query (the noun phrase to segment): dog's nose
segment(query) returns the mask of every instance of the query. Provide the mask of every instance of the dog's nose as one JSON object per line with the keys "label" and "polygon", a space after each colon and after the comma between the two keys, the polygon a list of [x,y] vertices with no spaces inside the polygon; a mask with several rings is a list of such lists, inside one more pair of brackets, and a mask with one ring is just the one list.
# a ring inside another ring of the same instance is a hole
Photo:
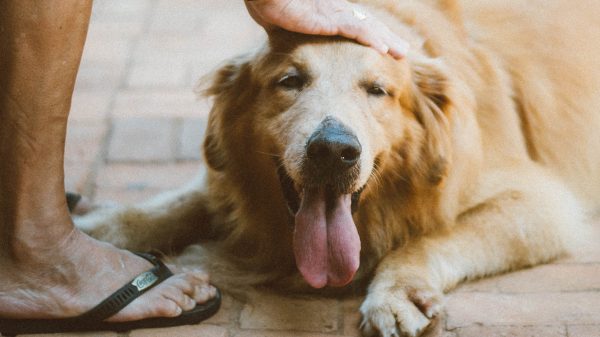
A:
{"label": "dog's nose", "polygon": [[360,158],[362,148],[360,143],[354,133],[338,121],[332,118],[326,118],[308,140],[306,147],[307,158],[313,164],[324,170],[342,170],[350,168],[357,164]]}

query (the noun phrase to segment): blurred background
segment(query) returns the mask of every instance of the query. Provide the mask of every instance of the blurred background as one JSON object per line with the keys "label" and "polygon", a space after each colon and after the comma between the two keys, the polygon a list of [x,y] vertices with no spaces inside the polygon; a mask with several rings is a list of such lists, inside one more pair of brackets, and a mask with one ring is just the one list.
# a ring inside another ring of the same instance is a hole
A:
{"label": "blurred background", "polygon": [[81,193],[96,200],[111,200],[130,203],[144,199],[162,190],[175,188],[193,177],[201,160],[200,147],[209,108],[208,100],[198,98],[193,90],[199,78],[213,70],[226,59],[242,53],[261,43],[265,32],[249,17],[242,0],[96,0],[74,94],[68,133],[65,170],[67,190]]}

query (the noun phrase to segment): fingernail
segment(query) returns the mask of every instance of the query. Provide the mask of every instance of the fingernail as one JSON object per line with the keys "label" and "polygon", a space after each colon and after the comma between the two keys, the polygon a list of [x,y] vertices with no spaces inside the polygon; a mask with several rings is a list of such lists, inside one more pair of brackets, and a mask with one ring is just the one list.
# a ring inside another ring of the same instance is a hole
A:
{"label": "fingernail", "polygon": [[390,50],[390,53],[394,53],[396,55],[391,55],[396,57],[396,56],[400,58],[406,56],[410,48],[410,47],[409,43],[403,40],[400,40],[400,41],[394,44],[394,46],[393,50]]}
{"label": "fingernail", "polygon": [[384,55],[388,53],[390,49],[388,45],[384,44],[378,44],[375,48],[382,54]]}

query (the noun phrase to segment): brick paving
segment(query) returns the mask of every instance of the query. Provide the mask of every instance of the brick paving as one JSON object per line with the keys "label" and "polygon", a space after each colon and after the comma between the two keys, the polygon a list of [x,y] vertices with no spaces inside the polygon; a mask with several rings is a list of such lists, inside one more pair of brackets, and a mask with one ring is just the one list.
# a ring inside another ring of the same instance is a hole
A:
{"label": "brick paving", "polygon": [[[209,107],[209,102],[196,99],[193,92],[196,81],[224,60],[250,48],[262,39],[262,32],[248,17],[241,0],[96,0],[94,7],[92,21],[76,87],[68,133],[66,167],[66,184],[69,189],[91,197],[97,201],[108,200],[124,203],[137,202],[159,192],[182,185],[194,176],[202,163],[198,151]],[[494,337],[498,336],[535,337],[600,337],[600,232],[588,247],[582,247],[576,256],[547,265],[462,285],[448,295],[445,321],[438,335],[446,337]],[[222,310],[214,317],[200,325],[161,329],[132,331],[125,333],[60,334],[54,336],[157,337],[167,336],[214,337],[359,336],[357,325],[360,317],[357,311],[361,299],[289,298],[265,292],[249,295],[244,302],[225,295]]]}

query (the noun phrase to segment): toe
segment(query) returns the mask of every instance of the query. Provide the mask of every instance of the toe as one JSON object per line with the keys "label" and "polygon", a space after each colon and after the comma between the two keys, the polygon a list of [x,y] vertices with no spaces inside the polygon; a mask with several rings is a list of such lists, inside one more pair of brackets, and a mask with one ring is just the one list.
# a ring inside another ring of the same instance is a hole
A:
{"label": "toe", "polygon": [[171,284],[172,285],[165,286],[165,289],[162,290],[162,295],[166,298],[176,303],[179,307],[185,311],[190,310],[194,308],[196,304],[191,297],[187,295],[179,288]]}
{"label": "toe", "polygon": [[161,301],[156,303],[155,309],[152,316],[161,317],[176,317],[180,315],[183,311],[182,307],[175,302],[175,301],[165,298]]}
{"label": "toe", "polygon": [[189,272],[179,275],[173,279],[172,284],[179,288],[197,303],[204,303],[216,296],[216,288],[208,283],[208,275],[203,272]]}
{"label": "toe", "polygon": [[194,289],[198,284],[194,277],[188,274],[179,274],[173,276],[164,282],[168,284],[180,289],[181,292],[189,295],[193,295]]}
{"label": "toe", "polygon": [[197,286],[193,294],[193,299],[198,303],[204,303],[216,296],[216,288],[210,285],[204,285],[202,286]]}
{"label": "toe", "polygon": [[202,271],[194,270],[177,274],[172,276],[140,296],[114,316],[109,319],[109,321],[124,321],[137,320],[152,317],[174,317],[179,315],[184,311],[192,310],[198,303],[203,303],[216,296],[216,289],[207,283],[208,279],[208,275]]}
{"label": "toe", "polygon": [[414,303],[425,316],[431,319],[439,315],[443,308],[443,295],[437,293],[433,291],[423,290],[415,290],[409,292],[409,296],[410,300]]}
{"label": "toe", "polygon": [[361,306],[360,310],[363,316],[363,321],[362,328],[366,335],[371,335],[375,331],[381,336],[405,336],[414,337],[419,336],[424,329],[429,325],[430,321],[408,298],[403,292],[398,292],[391,291],[387,292],[379,292],[371,293],[365,300]]}
{"label": "toe", "polygon": [[170,291],[165,287],[161,287],[157,286],[136,299],[116,314],[108,319],[106,321],[115,322],[119,322],[139,320],[152,317],[175,317],[181,314],[183,310],[171,297],[176,298],[175,294],[170,294]]}
{"label": "toe", "polygon": [[178,301],[176,302],[183,311],[187,311],[192,310],[196,306],[196,302],[189,296],[184,294],[183,296],[179,297],[178,296]]}
{"label": "toe", "polygon": [[209,274],[202,270],[196,269],[189,272],[200,282],[207,284],[210,282]]}
{"label": "toe", "polygon": [[205,283],[209,283],[210,281],[209,274],[203,270],[201,269],[196,268],[182,267],[181,270],[185,273],[190,275],[194,277],[197,282]]}

